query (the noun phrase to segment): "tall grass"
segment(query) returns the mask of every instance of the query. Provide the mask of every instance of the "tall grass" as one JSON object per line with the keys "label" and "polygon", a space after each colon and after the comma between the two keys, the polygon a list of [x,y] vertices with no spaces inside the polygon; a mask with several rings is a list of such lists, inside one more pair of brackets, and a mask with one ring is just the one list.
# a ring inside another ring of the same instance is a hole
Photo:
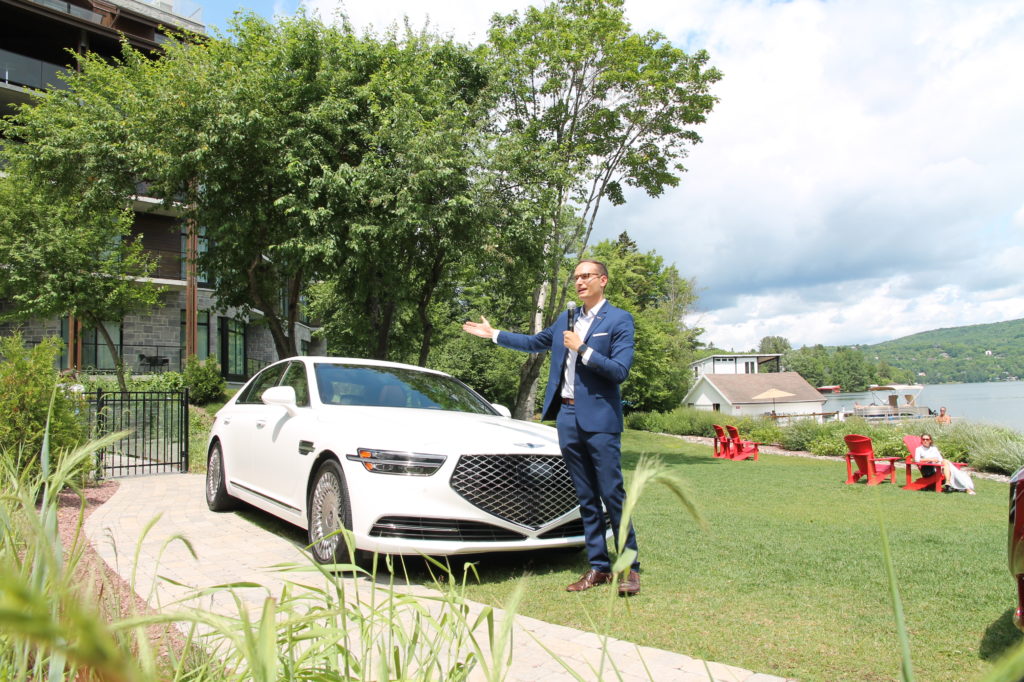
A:
{"label": "tall grass", "polygon": [[[351,562],[323,567],[312,561],[279,565],[283,586],[278,594],[267,594],[256,613],[250,612],[243,597],[249,590],[266,590],[256,583],[231,583],[194,591],[176,603],[161,605],[161,612],[141,613],[107,603],[77,574],[86,544],[78,535],[70,547],[63,547],[57,525],[58,492],[77,483],[76,473],[104,447],[126,435],[118,432],[57,458],[52,469],[48,442],[44,439],[40,475],[19,468],[15,457],[0,457],[4,492],[0,499],[0,679],[149,681],[164,680],[216,681],[329,680],[464,680],[470,677],[496,682],[505,678],[512,663],[512,629],[519,592],[506,602],[504,615],[489,606],[473,604],[464,596],[472,565],[457,577],[443,564],[432,562],[436,590],[427,595],[406,593],[395,583],[404,566],[379,558],[368,569]],[[683,504],[696,513],[677,480],[654,461],[637,468],[630,491],[633,506],[647,484],[668,485]],[[618,679],[613,661],[607,657],[585,676],[601,679]],[[153,630],[176,628],[177,638],[154,638]],[[145,527],[133,564],[140,562],[142,542],[155,524],[156,518]],[[617,565],[628,567],[632,557],[621,551]],[[164,541],[164,546],[187,540],[176,535]],[[552,650],[552,660],[572,668]],[[219,603],[217,610],[196,605]],[[139,593],[134,570],[130,582]]]}

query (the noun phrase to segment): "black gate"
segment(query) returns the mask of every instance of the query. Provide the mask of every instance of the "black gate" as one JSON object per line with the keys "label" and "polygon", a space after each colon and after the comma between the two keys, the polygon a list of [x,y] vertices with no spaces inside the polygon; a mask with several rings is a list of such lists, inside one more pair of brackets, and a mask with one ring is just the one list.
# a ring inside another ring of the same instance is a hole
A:
{"label": "black gate", "polygon": [[189,441],[188,391],[162,392],[146,391],[125,393],[100,391],[85,394],[89,409],[90,434],[95,438],[127,429],[130,434],[98,452],[103,478],[159,473],[188,472]]}

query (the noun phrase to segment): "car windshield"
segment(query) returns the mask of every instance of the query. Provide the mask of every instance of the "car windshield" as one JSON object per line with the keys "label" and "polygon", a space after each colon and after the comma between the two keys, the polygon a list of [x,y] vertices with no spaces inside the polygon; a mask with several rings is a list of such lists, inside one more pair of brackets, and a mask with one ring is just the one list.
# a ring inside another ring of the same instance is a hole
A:
{"label": "car windshield", "polygon": [[383,407],[399,407],[419,409],[433,409],[484,414],[496,414],[492,407],[459,381],[451,377],[404,368],[328,363],[315,363],[315,373],[320,400],[323,404]]}

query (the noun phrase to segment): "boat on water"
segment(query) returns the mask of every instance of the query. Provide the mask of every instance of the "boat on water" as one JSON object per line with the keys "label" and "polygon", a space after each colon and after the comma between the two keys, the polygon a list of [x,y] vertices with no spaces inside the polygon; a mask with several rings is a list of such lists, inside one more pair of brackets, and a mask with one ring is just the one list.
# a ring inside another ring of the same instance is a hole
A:
{"label": "boat on water", "polygon": [[816,388],[820,393],[827,394],[837,394],[841,392],[841,385],[829,385],[825,386],[820,386]]}
{"label": "boat on water", "polygon": [[858,417],[871,421],[898,421],[930,418],[936,413],[928,407],[918,403],[918,397],[924,389],[924,385],[916,384],[889,384],[887,385],[872,385],[868,389],[872,396],[872,403],[865,405],[854,402],[852,412],[847,412],[846,416]]}

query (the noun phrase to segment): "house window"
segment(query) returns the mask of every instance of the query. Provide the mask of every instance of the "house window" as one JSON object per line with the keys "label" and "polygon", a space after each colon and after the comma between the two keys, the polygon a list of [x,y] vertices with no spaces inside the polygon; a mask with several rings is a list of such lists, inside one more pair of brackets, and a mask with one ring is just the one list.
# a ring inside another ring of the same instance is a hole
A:
{"label": "house window", "polygon": [[721,404],[719,403],[713,403],[712,407],[713,411],[718,412],[722,411],[721,410]]}
{"label": "house window", "polygon": [[[196,355],[198,359],[202,361],[206,360],[209,355],[210,343],[210,318],[209,311],[197,311],[197,324]],[[181,313],[180,336],[179,343],[183,353],[186,345],[186,310],[182,308]]]}
{"label": "house window", "polygon": [[226,378],[237,381],[242,381],[245,377],[246,358],[245,353],[245,340],[246,326],[243,321],[225,317],[220,317],[220,362],[222,369],[222,373]]}
{"label": "house window", "polygon": [[755,361],[744,361],[744,373],[751,374],[756,373]]}

